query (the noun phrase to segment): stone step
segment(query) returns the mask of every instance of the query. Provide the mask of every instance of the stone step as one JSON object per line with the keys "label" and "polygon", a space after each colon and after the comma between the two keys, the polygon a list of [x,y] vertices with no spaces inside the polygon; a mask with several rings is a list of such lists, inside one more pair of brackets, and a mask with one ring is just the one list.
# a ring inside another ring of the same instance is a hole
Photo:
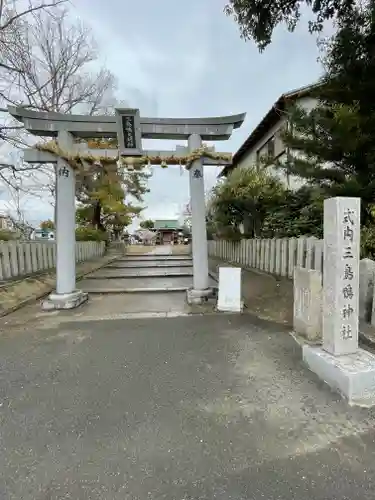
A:
{"label": "stone step", "polygon": [[186,255],[133,255],[126,255],[122,257],[118,260],[135,261],[171,261],[178,260],[191,261],[193,257]]}
{"label": "stone step", "polygon": [[[89,293],[130,293],[153,292],[185,291],[193,286],[193,276],[181,276],[154,277],[150,278],[145,276],[145,277],[114,278],[110,279],[106,278],[91,279],[90,277],[86,277],[81,281],[77,283],[78,288]],[[210,286],[216,286],[216,284],[212,279]]]}
{"label": "stone step", "polygon": [[157,268],[161,269],[166,268],[183,267],[192,268],[193,264],[192,261],[176,261],[178,260],[166,262],[144,261],[137,262],[135,261],[121,261],[117,260],[105,267],[108,268],[119,269],[128,268],[140,268],[144,269]]}

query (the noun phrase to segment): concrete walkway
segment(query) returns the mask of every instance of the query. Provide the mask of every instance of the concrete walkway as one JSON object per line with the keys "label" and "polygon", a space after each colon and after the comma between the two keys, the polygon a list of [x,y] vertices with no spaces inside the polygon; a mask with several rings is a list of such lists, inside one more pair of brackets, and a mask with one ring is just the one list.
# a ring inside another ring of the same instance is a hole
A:
{"label": "concrete walkway", "polygon": [[0,411],[1,418],[0,497],[9,500],[59,500],[66,499],[115,500],[176,499],[261,500],[368,500],[374,498],[375,483],[374,411],[350,408],[302,366],[299,347],[287,333],[268,324],[254,321],[248,316],[214,315],[168,319],[88,321],[83,317],[68,317],[63,313],[51,313],[39,318],[32,316],[21,326],[11,325],[0,337]]}

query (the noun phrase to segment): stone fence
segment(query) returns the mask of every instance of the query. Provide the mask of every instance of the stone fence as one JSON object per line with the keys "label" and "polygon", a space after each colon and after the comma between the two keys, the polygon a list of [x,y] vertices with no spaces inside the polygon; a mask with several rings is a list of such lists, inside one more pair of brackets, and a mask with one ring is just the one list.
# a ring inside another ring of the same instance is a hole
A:
{"label": "stone fence", "polygon": [[[8,242],[0,242],[0,281],[5,281],[10,279],[19,278],[23,276],[45,271],[55,268],[56,264],[56,244],[53,242],[22,242],[10,241]],[[83,262],[95,257],[102,256],[105,251],[105,242],[86,241],[88,242],[76,242],[76,262]]]}
{"label": "stone fence", "polygon": [[254,268],[266,272],[281,276],[292,278],[295,267],[310,269],[314,269],[322,272],[323,268],[323,241],[314,237],[301,237],[299,238],[267,239],[261,239],[241,240],[238,242],[219,240],[212,240],[208,242],[208,250],[209,256],[220,258],[224,260],[236,263],[244,267]]}

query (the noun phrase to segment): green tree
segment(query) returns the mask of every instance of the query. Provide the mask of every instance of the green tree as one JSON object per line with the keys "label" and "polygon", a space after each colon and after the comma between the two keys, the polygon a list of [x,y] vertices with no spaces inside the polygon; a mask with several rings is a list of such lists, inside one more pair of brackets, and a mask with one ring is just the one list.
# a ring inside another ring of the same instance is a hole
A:
{"label": "green tree", "polygon": [[53,221],[49,219],[48,220],[42,221],[40,224],[40,228],[44,230],[53,230],[55,229],[55,225]]}
{"label": "green tree", "polygon": [[254,167],[238,167],[222,182],[216,185],[213,189],[208,211],[209,227],[210,234],[215,233],[219,236],[227,238],[237,239],[241,237],[240,224],[244,227],[244,235],[250,237],[259,236],[265,219],[269,210],[282,198],[285,191],[280,181],[263,170],[258,170]]}
{"label": "green tree", "polygon": [[270,44],[274,30],[280,23],[285,23],[289,31],[293,32],[301,16],[301,9],[305,6],[309,7],[312,11],[314,16],[314,20],[310,21],[308,26],[309,32],[320,32],[323,28],[324,22],[328,20],[339,20],[343,18],[347,18],[355,8],[357,0],[274,0],[270,1],[262,0],[230,0],[225,9],[226,14],[233,16],[240,28],[241,37],[246,40],[254,40],[260,50],[263,50],[266,46]]}
{"label": "green tree", "polygon": [[302,178],[311,185],[320,188],[325,196],[353,196],[362,198],[362,220],[365,225],[373,221],[373,205],[375,197],[375,103],[373,90],[375,83],[375,54],[374,50],[375,28],[375,1],[373,0],[364,8],[358,8],[350,15],[341,18],[338,24],[338,30],[329,43],[325,62],[326,72],[321,85],[314,91],[319,103],[311,112],[296,107],[291,113],[291,121],[292,125],[284,135],[284,139],[291,152],[289,160],[284,166],[288,173]]}
{"label": "green tree", "polygon": [[304,186],[295,191],[288,190],[277,200],[273,209],[268,212],[264,220],[262,228],[262,237],[267,238],[299,237],[302,236],[314,236],[321,239],[323,235],[323,204],[324,196],[319,188],[313,188],[309,186]]}
{"label": "green tree", "polygon": [[154,227],[154,221],[149,219],[140,222],[140,227],[144,229],[153,229]]}
{"label": "green tree", "polygon": [[138,215],[143,208],[125,200],[130,197],[141,203],[144,194],[148,191],[147,184],[149,175],[142,169],[130,171],[122,172],[115,167],[105,168],[102,166],[92,167],[89,173],[80,173],[78,177],[77,188],[77,198],[80,204],[76,212],[76,221],[79,226],[88,226],[104,232],[111,232],[117,235],[123,232],[123,229],[131,223],[133,217]]}

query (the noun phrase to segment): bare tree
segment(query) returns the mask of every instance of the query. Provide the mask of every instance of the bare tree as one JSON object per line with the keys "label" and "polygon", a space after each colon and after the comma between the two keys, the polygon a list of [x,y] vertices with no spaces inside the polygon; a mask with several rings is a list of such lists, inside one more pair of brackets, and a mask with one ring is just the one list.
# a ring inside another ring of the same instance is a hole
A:
{"label": "bare tree", "polygon": [[[72,22],[68,17],[68,11],[60,7],[31,10],[28,16],[15,18],[12,24],[12,29],[7,31],[6,36],[2,37],[0,32],[0,46],[3,64],[0,68],[0,102],[4,107],[9,104],[24,105],[35,110],[70,113],[77,112],[91,115],[105,112],[114,107],[115,78],[111,72],[104,68],[96,69],[99,55],[97,47],[88,28],[81,21]],[[34,167],[29,165],[15,166],[12,162],[4,161],[0,167],[0,181],[14,187],[20,185],[19,179],[23,179],[30,194],[30,183],[43,186],[43,192],[54,193],[54,180],[46,185],[45,179],[51,176],[51,166]],[[31,138],[15,123],[4,119],[0,129],[0,138],[12,144],[31,144]],[[62,3],[57,0],[53,4]]]}
{"label": "bare tree", "polygon": [[3,51],[3,58],[8,67],[18,69],[17,75],[11,70],[3,73],[2,78],[9,90],[3,93],[3,100],[15,104],[19,103],[40,111],[57,111],[67,113],[77,111],[89,114],[96,113],[113,102],[114,77],[105,67],[95,72],[92,64],[98,60],[98,51],[89,29],[79,21],[73,24],[68,20],[68,10],[56,8],[47,11],[39,10],[32,13],[29,21],[17,22],[17,28],[11,32]]}

